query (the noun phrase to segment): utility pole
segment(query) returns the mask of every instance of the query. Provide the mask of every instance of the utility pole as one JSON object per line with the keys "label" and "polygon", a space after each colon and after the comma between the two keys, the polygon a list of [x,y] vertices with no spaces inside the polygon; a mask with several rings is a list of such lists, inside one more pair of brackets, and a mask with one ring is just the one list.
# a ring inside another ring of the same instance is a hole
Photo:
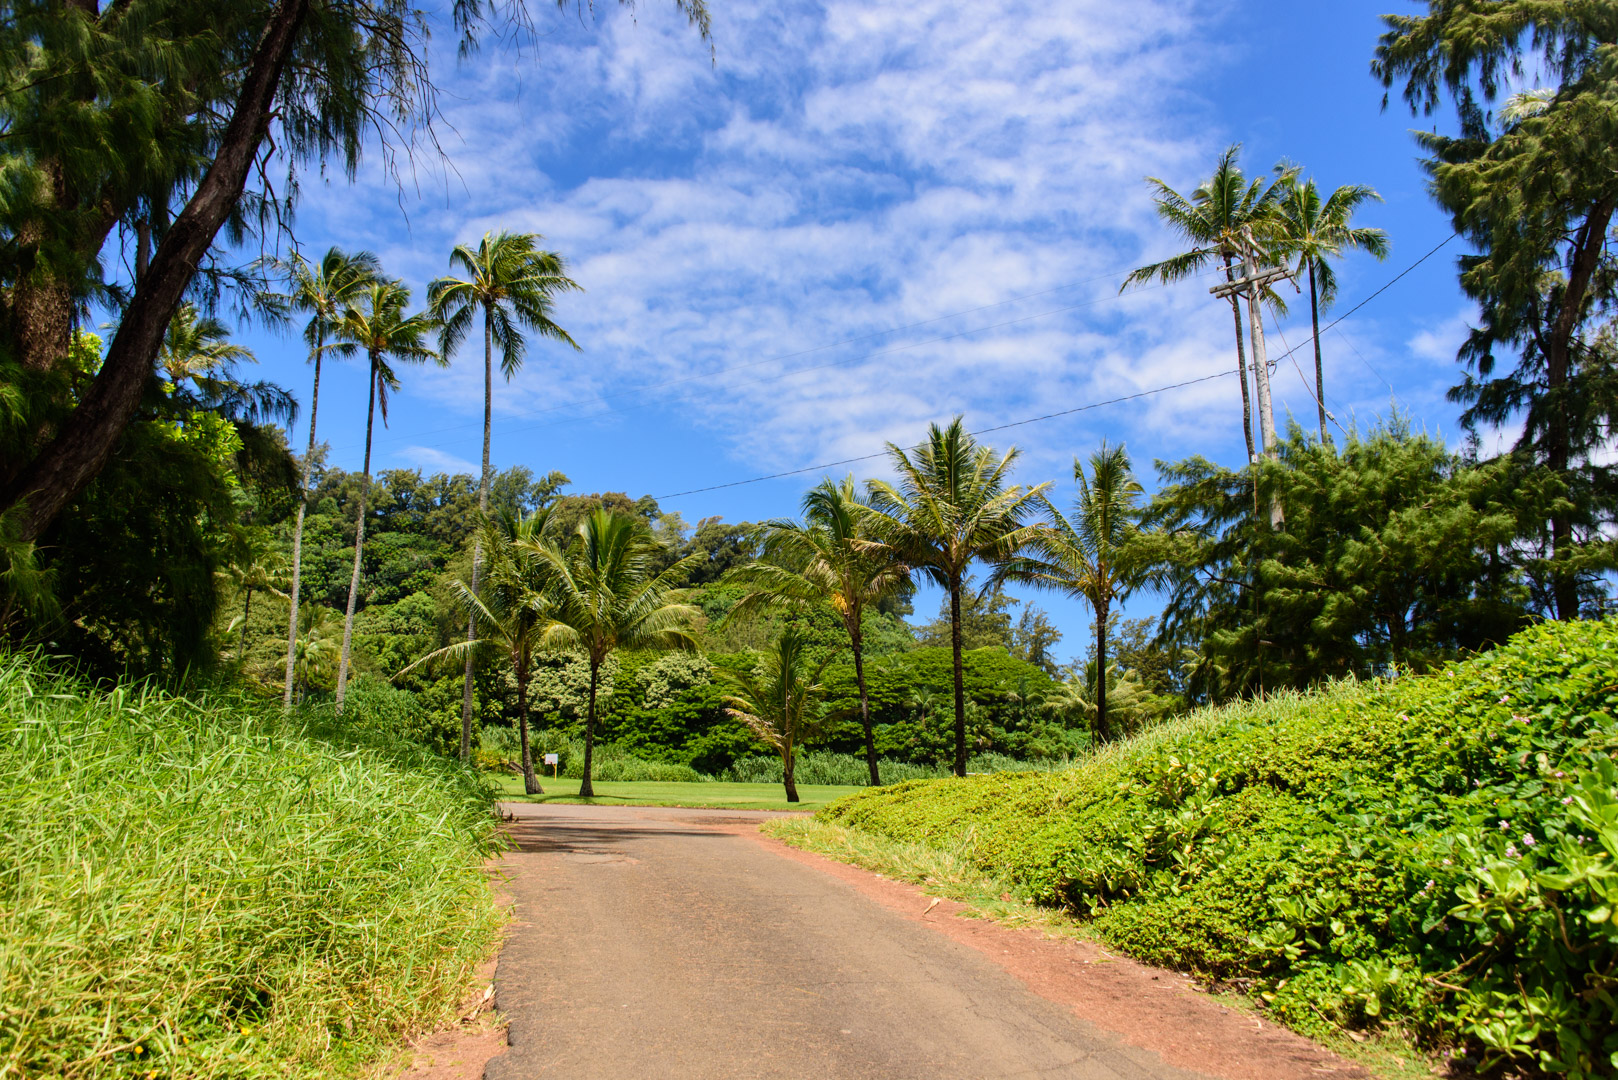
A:
{"label": "utility pole", "polygon": [[[1275,461],[1277,442],[1261,307],[1263,288],[1274,281],[1292,278],[1290,273],[1284,266],[1258,271],[1254,256],[1254,244],[1250,229],[1244,227],[1243,262],[1243,276],[1211,288],[1210,293],[1221,298],[1244,293],[1248,303],[1250,335],[1263,451],[1267,458]],[[1272,498],[1270,509],[1271,525],[1277,527],[1284,523],[1284,515],[1278,500]]]}
{"label": "utility pole", "polygon": [[[1275,459],[1276,434],[1261,305],[1263,285],[1258,282],[1259,274],[1255,264],[1254,251],[1255,246],[1250,228],[1244,226],[1243,233],[1244,274],[1250,284],[1247,299],[1263,448],[1267,458]],[[1276,268],[1282,270],[1281,277],[1291,278],[1284,268]]]}

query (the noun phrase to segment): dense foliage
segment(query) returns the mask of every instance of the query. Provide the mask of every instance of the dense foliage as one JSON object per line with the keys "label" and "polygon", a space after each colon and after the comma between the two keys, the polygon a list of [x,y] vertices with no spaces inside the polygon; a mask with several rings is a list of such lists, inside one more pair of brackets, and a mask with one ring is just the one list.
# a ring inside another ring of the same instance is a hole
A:
{"label": "dense foliage", "polygon": [[1010,873],[1036,901],[1066,906],[1137,957],[1251,985],[1281,1019],[1306,1031],[1390,1022],[1411,1026],[1436,1045],[1578,1076],[1608,1075],[1618,1064],[1618,1029],[1611,1006],[1618,949],[1613,913],[1618,907],[1618,767],[1618,622],[1596,621],[1538,625],[1491,653],[1416,678],[1339,684],[1326,691],[1198,712],[1062,773],[911,783],[851,797],[822,811],[822,816],[901,840],[964,846],[983,867]]}
{"label": "dense foliage", "polygon": [[127,690],[96,694],[27,658],[0,661],[0,977],[0,1074],[87,1077],[183,1076],[260,1077],[343,1073],[409,1031],[445,1019],[494,941],[500,921],[481,868],[495,841],[489,794],[473,775],[413,745],[379,708],[355,726],[334,730],[315,713],[289,718],[255,704]]}

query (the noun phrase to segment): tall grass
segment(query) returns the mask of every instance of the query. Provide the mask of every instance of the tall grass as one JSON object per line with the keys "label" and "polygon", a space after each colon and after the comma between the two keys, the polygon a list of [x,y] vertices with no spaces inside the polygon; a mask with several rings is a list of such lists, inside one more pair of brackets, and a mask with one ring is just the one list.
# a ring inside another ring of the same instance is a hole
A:
{"label": "tall grass", "polygon": [[220,698],[191,700],[142,689],[92,692],[18,657],[0,657],[0,1077],[275,1077],[345,1073],[400,1034],[445,1017],[495,939],[500,921],[481,867],[497,838],[488,793],[473,775],[417,749],[341,742],[333,730],[283,722],[276,713]]}

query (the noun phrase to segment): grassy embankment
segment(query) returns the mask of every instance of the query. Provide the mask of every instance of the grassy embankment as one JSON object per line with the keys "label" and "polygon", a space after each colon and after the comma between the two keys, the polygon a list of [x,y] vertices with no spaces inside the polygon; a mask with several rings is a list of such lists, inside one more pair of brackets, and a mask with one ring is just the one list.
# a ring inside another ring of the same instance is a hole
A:
{"label": "grassy embankment", "polygon": [[274,1077],[348,1075],[408,1033],[449,1019],[477,964],[491,952],[501,924],[481,865],[497,842],[487,789],[470,773],[407,745],[366,744],[281,721],[276,708],[204,698],[189,700],[138,689],[93,693],[24,659],[0,656],[0,1076],[131,1077]]}
{"label": "grassy embankment", "polygon": [[799,785],[800,804],[787,803],[782,785],[769,783],[695,782],[593,782],[596,798],[580,799],[578,779],[542,777],[543,795],[525,796],[521,777],[504,775],[495,779],[501,800],[547,803],[610,805],[668,806],[760,810],[814,810],[862,788],[845,785]]}
{"label": "grassy embankment", "polygon": [[822,820],[906,848],[911,865],[925,868],[929,850],[943,879],[992,874],[1023,898],[1067,910],[1104,940],[1142,959],[1233,982],[1291,1026],[1312,1034],[1395,1026],[1437,1053],[1579,1076],[1606,1076],[1618,1068],[1618,868],[1618,623],[1541,625],[1489,654],[1419,678],[1353,685],[1199,712],[1104,751],[1067,773],[913,782],[856,794],[820,811]]}

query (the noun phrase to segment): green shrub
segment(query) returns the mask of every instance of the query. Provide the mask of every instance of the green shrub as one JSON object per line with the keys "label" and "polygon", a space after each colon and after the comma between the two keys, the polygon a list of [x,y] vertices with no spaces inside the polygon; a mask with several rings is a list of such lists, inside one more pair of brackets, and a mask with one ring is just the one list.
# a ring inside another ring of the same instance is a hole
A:
{"label": "green shrub", "polygon": [[1618,1065],[1618,925],[1618,767],[1618,622],[1539,625],[1489,654],[1416,678],[1337,685],[1327,691],[1197,712],[1100,753],[1067,773],[914,782],[854,795],[820,811],[825,818],[902,840],[968,848],[981,866],[1008,873],[1031,898],[1068,907],[1135,956],[1217,977],[1248,979],[1280,1017],[1303,1028],[1398,1021],[1436,1045],[1579,1077],[1611,1074]]}
{"label": "green shrub", "polygon": [[[795,766],[795,781],[802,784],[865,786],[869,779],[868,766],[863,756],[822,751],[807,751],[798,755]],[[782,783],[783,769],[779,755],[757,755],[738,759],[717,778],[731,782]],[[1001,754],[978,754],[968,760],[968,773],[1047,771],[1065,766],[1068,762],[1026,762]],[[879,773],[884,785],[919,779],[931,779],[950,776],[948,766],[919,764],[883,758],[879,760]]]}
{"label": "green shrub", "polygon": [[403,1033],[446,1018],[494,940],[500,923],[481,866],[497,840],[489,793],[475,776],[413,743],[336,727],[329,716],[283,721],[277,708],[215,698],[184,699],[137,688],[93,693],[22,658],[0,662],[0,1075],[88,1077],[241,1077],[326,1076],[349,1071]]}

